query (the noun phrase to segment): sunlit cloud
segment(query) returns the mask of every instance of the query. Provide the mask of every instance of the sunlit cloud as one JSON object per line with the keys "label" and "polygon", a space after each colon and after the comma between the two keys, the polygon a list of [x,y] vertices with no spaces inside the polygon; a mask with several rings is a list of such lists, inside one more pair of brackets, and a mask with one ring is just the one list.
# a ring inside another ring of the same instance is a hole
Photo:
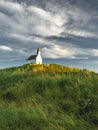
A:
{"label": "sunlit cloud", "polygon": [[12,51],[13,49],[7,46],[3,45],[1,47],[0,45],[0,50],[8,51]]}

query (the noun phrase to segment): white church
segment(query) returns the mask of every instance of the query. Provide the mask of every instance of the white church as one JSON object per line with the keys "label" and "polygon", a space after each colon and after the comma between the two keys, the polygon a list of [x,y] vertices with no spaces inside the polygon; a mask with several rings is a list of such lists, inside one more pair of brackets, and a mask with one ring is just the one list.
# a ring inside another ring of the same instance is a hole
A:
{"label": "white church", "polygon": [[32,55],[26,60],[35,60],[35,63],[38,64],[42,64],[42,59],[40,49],[38,47],[37,52],[37,54],[36,55]]}

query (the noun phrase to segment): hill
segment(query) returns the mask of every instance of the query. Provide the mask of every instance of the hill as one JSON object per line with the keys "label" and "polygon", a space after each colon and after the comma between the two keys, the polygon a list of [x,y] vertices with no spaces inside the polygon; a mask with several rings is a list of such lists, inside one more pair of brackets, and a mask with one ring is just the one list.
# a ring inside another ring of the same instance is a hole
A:
{"label": "hill", "polygon": [[97,130],[98,128],[98,74],[87,70],[86,69],[82,70],[75,68],[68,67],[57,65],[52,64],[48,65],[39,65],[29,64],[31,65],[26,65],[19,67],[0,70],[0,130],[88,130]]}

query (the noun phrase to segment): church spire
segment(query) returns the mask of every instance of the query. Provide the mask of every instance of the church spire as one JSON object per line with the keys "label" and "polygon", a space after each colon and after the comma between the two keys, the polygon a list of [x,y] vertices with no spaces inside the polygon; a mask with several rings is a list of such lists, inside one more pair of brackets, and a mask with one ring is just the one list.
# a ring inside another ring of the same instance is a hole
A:
{"label": "church spire", "polygon": [[40,51],[39,47],[37,50],[37,56]]}

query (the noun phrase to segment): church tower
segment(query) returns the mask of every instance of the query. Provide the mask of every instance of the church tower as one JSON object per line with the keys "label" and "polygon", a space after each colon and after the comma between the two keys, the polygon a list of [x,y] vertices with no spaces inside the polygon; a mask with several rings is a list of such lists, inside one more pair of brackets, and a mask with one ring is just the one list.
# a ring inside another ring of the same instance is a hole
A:
{"label": "church tower", "polygon": [[42,58],[40,54],[40,49],[38,47],[37,51],[36,62],[36,64],[42,64]]}

